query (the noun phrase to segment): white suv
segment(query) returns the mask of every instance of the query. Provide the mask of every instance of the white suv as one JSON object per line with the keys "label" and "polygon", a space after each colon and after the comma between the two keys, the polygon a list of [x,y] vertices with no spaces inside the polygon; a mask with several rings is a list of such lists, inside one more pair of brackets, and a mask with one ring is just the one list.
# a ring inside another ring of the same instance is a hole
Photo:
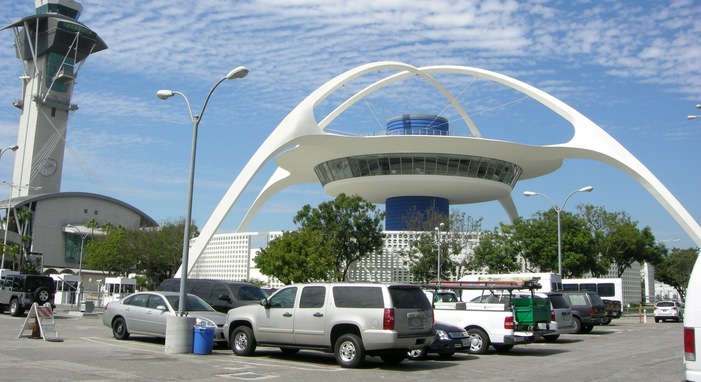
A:
{"label": "white suv", "polygon": [[297,284],[284,287],[257,305],[242,306],[229,310],[224,329],[224,333],[234,353],[239,356],[253,355],[257,345],[279,347],[284,353],[293,354],[303,348],[335,353],[336,362],[343,367],[357,367],[362,363],[366,355],[379,356],[387,363],[399,363],[405,358],[409,350],[422,348],[431,344],[434,339],[433,314],[430,303],[419,287],[408,285],[389,285],[369,283],[328,283],[324,284]]}

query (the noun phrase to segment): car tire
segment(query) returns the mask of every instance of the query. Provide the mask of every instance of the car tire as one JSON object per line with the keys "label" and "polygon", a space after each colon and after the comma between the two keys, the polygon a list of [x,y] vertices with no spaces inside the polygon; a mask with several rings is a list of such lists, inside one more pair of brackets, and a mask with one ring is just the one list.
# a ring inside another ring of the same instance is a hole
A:
{"label": "car tire", "polygon": [[581,332],[585,334],[590,333],[593,329],[593,325],[584,325],[582,326],[582,330]]}
{"label": "car tire", "polygon": [[498,353],[505,353],[511,350],[514,346],[513,344],[493,344],[492,346],[495,348]]}
{"label": "car tire", "polygon": [[386,364],[388,364],[392,365],[401,363],[407,356],[405,352],[400,351],[398,352],[389,352],[381,354],[380,357]]}
{"label": "car tire", "polygon": [[256,346],[255,338],[253,332],[251,328],[247,326],[240,326],[235,328],[230,338],[230,346],[234,353],[238,356],[250,356],[255,352]]}
{"label": "car tire", "polygon": [[606,320],[601,324],[605,326],[610,324],[612,320],[610,319],[612,318],[606,318]]}
{"label": "car tire", "polygon": [[490,346],[490,341],[488,336],[482,329],[478,328],[472,328],[467,331],[470,337],[470,345],[467,351],[472,354],[485,354]]}
{"label": "car tire", "polygon": [[17,300],[16,298],[11,300],[10,305],[10,313],[13,317],[17,317],[23,315],[24,311],[19,303],[18,298]]}
{"label": "car tire", "polygon": [[438,354],[440,358],[446,359],[452,357],[456,352],[455,348],[453,347],[452,349],[439,352]]}
{"label": "car tire", "polygon": [[574,333],[579,334],[583,333],[582,332],[582,328],[583,328],[581,320],[577,317],[573,317],[574,329]]}
{"label": "car tire", "polygon": [[114,338],[121,340],[125,340],[129,338],[130,334],[128,331],[127,326],[125,319],[121,317],[118,317],[113,320],[112,325],[112,330]]}
{"label": "car tire", "polygon": [[39,305],[42,305],[48,302],[50,302],[50,297],[51,295],[49,289],[45,287],[39,287],[34,291],[33,296],[35,302],[39,303]]}
{"label": "car tire", "polygon": [[354,368],[359,366],[364,361],[365,355],[365,350],[361,340],[356,334],[344,334],[336,340],[334,348],[334,354],[338,365],[344,368]]}
{"label": "car tire", "polygon": [[301,350],[297,348],[293,348],[281,347],[280,349],[284,355],[292,355],[296,354]]}
{"label": "car tire", "polygon": [[407,352],[407,357],[412,360],[422,360],[426,358],[428,353],[428,347],[424,347],[419,349],[414,349]]}
{"label": "car tire", "polygon": [[552,343],[556,341],[560,336],[559,334],[554,334],[556,335],[547,335],[543,336],[545,342]]}
{"label": "car tire", "polygon": [[659,323],[660,321],[660,319],[659,318],[655,318],[655,323]]}

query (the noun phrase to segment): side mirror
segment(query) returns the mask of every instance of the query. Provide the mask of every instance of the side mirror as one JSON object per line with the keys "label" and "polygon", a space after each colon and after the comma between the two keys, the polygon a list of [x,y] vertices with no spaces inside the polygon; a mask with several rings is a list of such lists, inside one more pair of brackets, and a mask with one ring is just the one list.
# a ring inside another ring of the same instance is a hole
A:
{"label": "side mirror", "polygon": [[157,307],[156,305],[156,310],[163,311],[167,311],[167,307],[164,305],[158,305]]}
{"label": "side mirror", "polygon": [[230,303],[232,302],[232,301],[228,294],[220,294],[218,297],[219,300],[226,301]]}
{"label": "side mirror", "polygon": [[261,299],[259,303],[260,303],[261,306],[265,307],[265,309],[269,309],[270,308],[270,304],[267,298],[263,298],[265,299]]}

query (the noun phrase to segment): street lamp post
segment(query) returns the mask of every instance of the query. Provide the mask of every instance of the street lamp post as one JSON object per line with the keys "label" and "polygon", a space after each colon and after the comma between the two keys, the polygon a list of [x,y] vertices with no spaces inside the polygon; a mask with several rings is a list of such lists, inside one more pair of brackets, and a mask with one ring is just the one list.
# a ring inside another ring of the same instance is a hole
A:
{"label": "street lamp post", "polygon": [[441,228],[445,227],[444,226],[444,223],[440,223],[439,226],[435,227],[435,230],[437,234],[436,243],[437,241],[437,259],[438,257],[437,264],[437,290],[440,290],[441,276]]}
{"label": "street lamp post", "polygon": [[[9,206],[6,213],[6,218],[4,237],[3,244],[2,261],[0,264],[0,269],[4,269],[5,254],[7,247],[7,232],[9,225]],[[13,145],[0,150],[0,159],[5,152],[9,150],[11,151],[15,151],[20,147],[16,145]],[[10,201],[12,194],[12,188],[10,188]]]}
{"label": "street lamp post", "polygon": [[557,227],[558,249],[558,273],[562,278],[562,250],[561,227],[561,213],[570,197],[575,194],[581,192],[591,192],[594,188],[591,186],[586,186],[570,193],[560,207],[557,207],[547,195],[530,191],[526,191],[522,194],[527,197],[539,195],[545,197],[549,201],[551,205],[555,210],[557,214]]}
{"label": "street lamp post", "polygon": [[185,94],[181,92],[168,90],[159,90],[156,94],[158,98],[165,100],[177,94],[184,98],[188,108],[193,127],[190,167],[184,232],[182,256],[182,268],[180,286],[180,295],[177,316],[186,316],[186,290],[189,258],[190,230],[195,167],[196,150],[198,126],[202,118],[209,99],[214,91],[223,81],[233,79],[244,78],[248,73],[248,69],[242,66],[239,66],[230,71],[227,75],[219,80],[211,89],[207,95],[199,115],[193,115],[189,101]]}
{"label": "street lamp post", "polygon": [[77,302],[78,302],[77,306],[79,306],[80,302],[82,299],[83,290],[82,285],[82,260],[83,256],[84,244],[85,240],[89,234],[89,232],[83,235],[82,231],[77,227],[73,225],[69,224],[65,228],[70,228],[75,230],[81,238],[81,244],[79,256],[78,279],[79,277],[78,284],[78,296]]}

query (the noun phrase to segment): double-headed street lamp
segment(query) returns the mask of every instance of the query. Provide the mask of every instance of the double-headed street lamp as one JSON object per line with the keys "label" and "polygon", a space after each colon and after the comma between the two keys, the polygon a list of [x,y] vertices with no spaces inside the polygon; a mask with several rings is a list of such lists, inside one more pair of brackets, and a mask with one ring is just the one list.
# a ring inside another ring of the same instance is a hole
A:
{"label": "double-headed street lamp", "polygon": [[159,90],[156,94],[158,98],[165,100],[177,94],[184,98],[188,108],[189,115],[193,125],[192,146],[191,151],[189,181],[184,231],[182,257],[182,268],[180,286],[180,292],[179,305],[177,315],[182,316],[186,316],[186,299],[187,295],[186,290],[189,256],[190,232],[195,166],[198,126],[203,116],[205,109],[210,98],[215,89],[225,80],[244,78],[249,72],[247,68],[240,66],[230,71],[227,75],[219,80],[211,89],[208,93],[199,115],[194,115],[188,99],[184,93],[170,90]]}
{"label": "double-headed street lamp", "polygon": [[591,186],[587,186],[580,189],[576,190],[569,194],[565,200],[560,207],[557,207],[547,195],[530,191],[526,191],[522,194],[527,197],[539,195],[545,197],[550,203],[555,210],[557,214],[557,227],[558,249],[558,273],[562,278],[562,260],[561,225],[561,213],[570,197],[575,194],[581,192],[591,192],[594,188]]}
{"label": "double-headed street lamp", "polygon": [[440,223],[439,226],[435,227],[435,230],[437,234],[436,243],[437,241],[437,290],[440,290],[441,280],[441,228],[445,227],[444,226],[444,223]]}

